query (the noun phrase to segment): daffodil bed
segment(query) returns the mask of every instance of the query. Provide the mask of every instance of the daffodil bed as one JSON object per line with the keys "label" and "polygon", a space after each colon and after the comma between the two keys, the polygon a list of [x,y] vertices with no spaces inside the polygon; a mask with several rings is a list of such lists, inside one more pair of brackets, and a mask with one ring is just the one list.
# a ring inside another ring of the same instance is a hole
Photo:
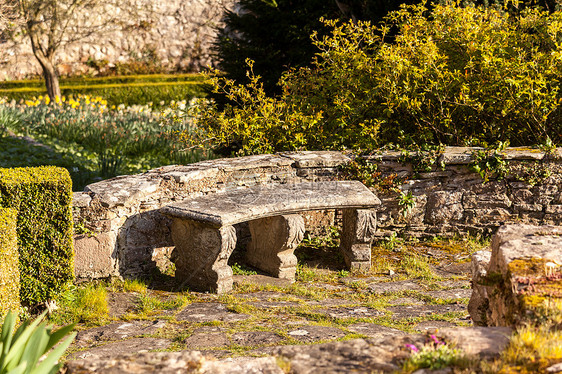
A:
{"label": "daffodil bed", "polygon": [[[85,95],[100,96],[107,100],[109,105],[117,105],[122,103],[128,105],[143,105],[152,101],[159,108],[174,99],[181,98],[201,97],[205,95],[203,88],[204,75],[196,74],[153,74],[149,75],[114,76],[110,77],[83,77],[61,78],[60,82],[62,94],[67,96],[80,94]],[[17,101],[30,99],[46,93],[45,84],[42,79],[0,82],[0,96]]]}
{"label": "daffodil bed", "polygon": [[0,167],[51,165],[63,166],[70,171],[74,184],[73,190],[80,190],[87,184],[101,178],[107,178],[117,175],[141,172],[162,165],[191,163],[211,155],[206,152],[195,150],[181,150],[174,136],[179,132],[190,131],[190,122],[174,120],[191,104],[185,101],[173,102],[162,110],[156,110],[150,105],[139,106],[109,105],[103,98],[86,95],[77,96],[56,98],[55,102],[51,102],[49,98],[41,96],[18,103],[14,101],[0,100]]}

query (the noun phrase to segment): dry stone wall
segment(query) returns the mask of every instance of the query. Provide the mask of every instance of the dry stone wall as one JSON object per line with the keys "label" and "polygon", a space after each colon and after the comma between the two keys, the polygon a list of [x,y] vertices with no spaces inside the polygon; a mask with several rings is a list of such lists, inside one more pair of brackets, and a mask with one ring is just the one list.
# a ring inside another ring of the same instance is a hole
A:
{"label": "dry stone wall", "polygon": [[[89,36],[68,44],[58,51],[56,62],[62,75],[71,75],[88,73],[89,69],[86,63],[89,59],[100,61],[106,60],[110,65],[145,58],[155,58],[162,66],[171,70],[197,71],[212,63],[211,47],[225,10],[234,8],[234,0],[168,0],[164,1],[126,0],[120,3],[131,2],[130,9],[135,9],[134,16],[123,16],[122,27],[117,28],[114,22],[98,29],[96,25],[102,25],[107,17],[112,17],[121,9],[105,9],[110,5],[101,1],[99,7],[77,15],[76,30],[83,30],[87,27],[96,26],[96,32]],[[10,39],[0,40],[0,80],[18,79],[42,73],[40,67],[33,55],[30,43],[25,35],[19,34]],[[69,36],[78,35],[70,29]]]}
{"label": "dry stone wall", "polygon": [[[167,264],[173,245],[170,232],[170,220],[160,213],[159,209],[173,202],[204,194],[245,186],[345,179],[342,167],[350,162],[352,156],[337,152],[294,152],[207,161],[185,166],[165,166],[139,175],[123,176],[89,185],[85,190],[74,195],[75,219],[78,227],[86,227],[86,233],[75,236],[76,274],[78,278],[92,278],[114,276],[133,276]],[[386,152],[369,157],[369,162],[377,164],[380,178],[403,178],[403,183],[397,185],[404,195],[412,193],[414,206],[405,217],[398,192],[376,192],[383,203],[378,211],[379,229],[377,234],[382,238],[393,231],[408,236],[443,236],[471,234],[491,234],[502,224],[513,222],[557,225],[562,223],[562,192],[559,188],[561,178],[562,152],[551,155],[528,149],[509,149],[503,153],[510,172],[505,179],[484,183],[480,175],[470,170],[468,166],[473,159],[474,148],[449,147],[441,154],[436,165],[445,164],[428,172],[414,172],[416,165],[403,160],[399,152]],[[303,215],[309,228],[328,226],[337,222],[333,211]],[[542,176],[537,184],[536,175]]]}

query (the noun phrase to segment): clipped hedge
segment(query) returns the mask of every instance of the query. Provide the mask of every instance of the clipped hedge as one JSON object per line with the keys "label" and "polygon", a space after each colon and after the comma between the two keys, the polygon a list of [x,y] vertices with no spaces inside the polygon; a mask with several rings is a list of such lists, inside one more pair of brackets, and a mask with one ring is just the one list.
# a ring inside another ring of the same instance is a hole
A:
{"label": "clipped hedge", "polygon": [[17,232],[19,247],[19,265],[21,281],[20,295],[22,303],[31,305],[49,300],[65,289],[69,282],[73,281],[73,267],[72,216],[71,210],[72,196],[72,183],[68,171],[62,168],[49,166],[30,168],[0,168],[0,207],[12,208],[18,211],[17,220]]}
{"label": "clipped hedge", "polygon": [[20,304],[20,277],[18,269],[18,252],[16,227],[17,219],[17,211],[14,209],[0,208],[0,315],[4,316],[9,311],[18,311]]}

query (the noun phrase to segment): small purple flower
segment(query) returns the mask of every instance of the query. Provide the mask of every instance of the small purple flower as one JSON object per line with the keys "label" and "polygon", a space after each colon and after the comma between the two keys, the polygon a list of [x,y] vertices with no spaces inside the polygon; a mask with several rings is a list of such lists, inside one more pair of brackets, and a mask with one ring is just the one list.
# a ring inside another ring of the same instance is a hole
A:
{"label": "small purple flower", "polygon": [[411,344],[406,344],[405,347],[407,348],[411,348],[409,349],[413,352],[417,352],[415,353],[419,352],[419,350],[415,345]]}
{"label": "small purple flower", "polygon": [[435,335],[430,335],[430,337],[434,344],[439,345],[441,345],[445,343],[440,341],[439,340]]}

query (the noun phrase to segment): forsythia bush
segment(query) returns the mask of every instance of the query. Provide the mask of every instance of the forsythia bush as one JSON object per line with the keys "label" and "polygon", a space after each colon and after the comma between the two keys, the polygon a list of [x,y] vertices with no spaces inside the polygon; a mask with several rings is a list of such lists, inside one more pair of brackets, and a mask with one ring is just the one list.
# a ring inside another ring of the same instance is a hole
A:
{"label": "forsythia bush", "polygon": [[231,102],[221,110],[211,101],[202,102],[190,115],[195,117],[200,131],[182,136],[182,140],[192,145],[210,141],[215,148],[229,149],[236,154],[249,154],[282,150],[311,149],[373,148],[389,143],[426,143],[456,145],[483,144],[508,140],[515,145],[539,144],[549,137],[556,143],[562,140],[560,77],[562,72],[562,12],[547,13],[537,8],[528,8],[515,15],[496,7],[463,6],[450,2],[427,9],[424,5],[406,6],[390,14],[380,26],[362,22],[325,21],[332,29],[331,35],[320,39],[313,34],[314,43],[319,49],[311,67],[287,71],[279,82],[283,93],[273,98],[265,96],[258,77],[253,75],[250,64],[249,85],[239,85],[217,74],[212,80],[215,91],[224,93]]}

